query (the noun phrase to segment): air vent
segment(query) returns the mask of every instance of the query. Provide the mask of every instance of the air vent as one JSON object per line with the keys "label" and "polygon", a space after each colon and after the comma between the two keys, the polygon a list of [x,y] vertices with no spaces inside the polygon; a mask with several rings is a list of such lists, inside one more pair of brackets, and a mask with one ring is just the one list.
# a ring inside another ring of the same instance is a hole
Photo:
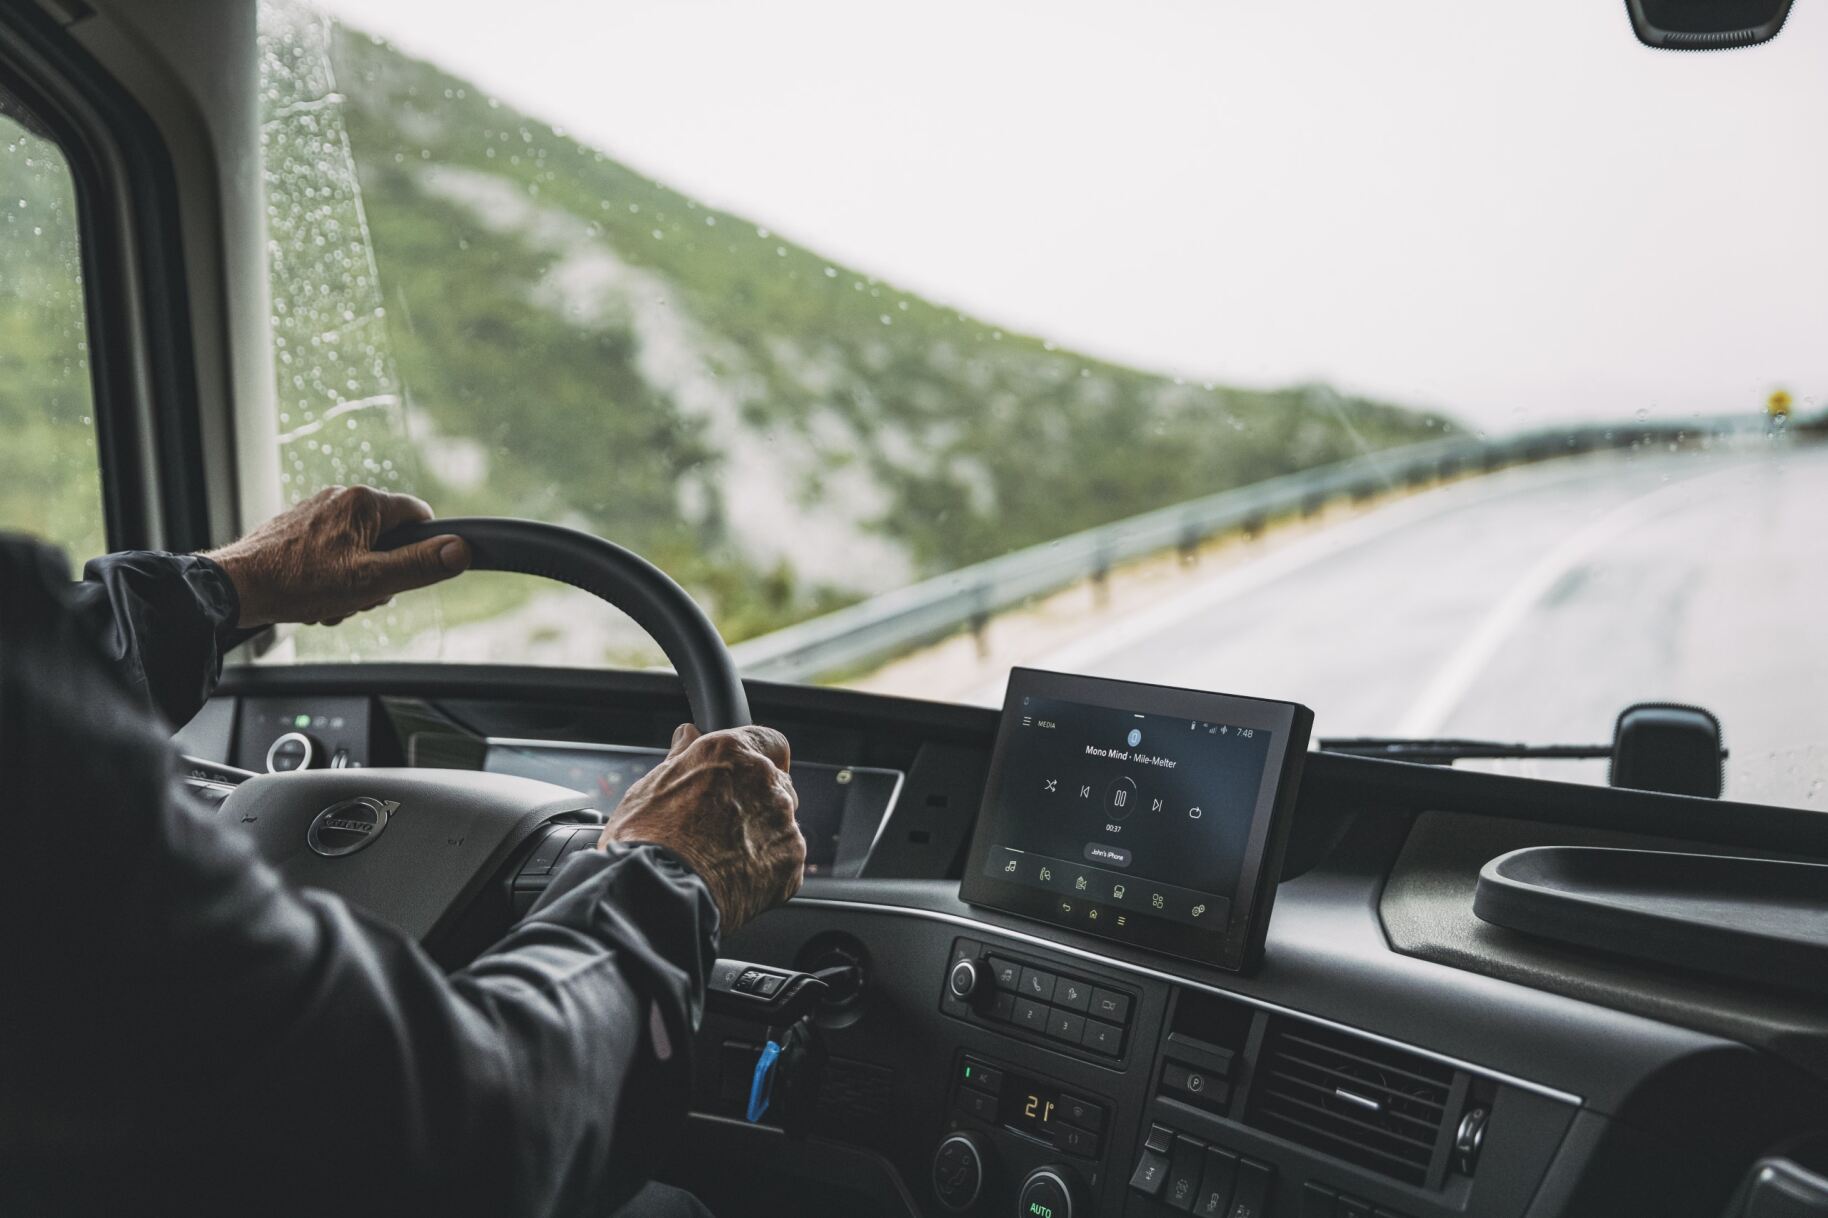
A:
{"label": "air vent", "polygon": [[1279,1018],[1270,1023],[1255,1078],[1252,1121],[1266,1131],[1412,1185],[1430,1184],[1455,1083],[1455,1070],[1400,1049],[1302,1021]]}

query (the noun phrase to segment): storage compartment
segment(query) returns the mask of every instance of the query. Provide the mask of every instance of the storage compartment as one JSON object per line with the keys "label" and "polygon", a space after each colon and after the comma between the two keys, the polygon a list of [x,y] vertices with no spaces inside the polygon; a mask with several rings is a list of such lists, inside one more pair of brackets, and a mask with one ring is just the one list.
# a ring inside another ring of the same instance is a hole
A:
{"label": "storage compartment", "polygon": [[1796,862],[1600,847],[1544,846],[1516,850],[1490,860],[1481,870],[1474,901],[1474,913],[1493,925],[1636,958],[1769,985],[1828,993],[1828,866]]}

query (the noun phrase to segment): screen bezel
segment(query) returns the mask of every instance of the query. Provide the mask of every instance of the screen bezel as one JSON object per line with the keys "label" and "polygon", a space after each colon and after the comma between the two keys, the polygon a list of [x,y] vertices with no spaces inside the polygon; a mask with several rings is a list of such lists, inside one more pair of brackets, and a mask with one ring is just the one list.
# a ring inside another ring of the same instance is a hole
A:
{"label": "screen bezel", "polygon": [[[961,901],[1238,973],[1252,971],[1260,959],[1312,725],[1312,712],[1300,704],[1143,683],[1012,667],[1001,718],[960,890]],[[985,864],[992,847],[1004,770],[1024,696],[1048,698],[1106,708],[1262,729],[1272,734],[1233,905],[1238,912],[1223,931],[1212,931],[1151,918],[1141,919],[1120,933],[1107,917],[1102,925],[1058,913],[1059,895],[986,875]]]}

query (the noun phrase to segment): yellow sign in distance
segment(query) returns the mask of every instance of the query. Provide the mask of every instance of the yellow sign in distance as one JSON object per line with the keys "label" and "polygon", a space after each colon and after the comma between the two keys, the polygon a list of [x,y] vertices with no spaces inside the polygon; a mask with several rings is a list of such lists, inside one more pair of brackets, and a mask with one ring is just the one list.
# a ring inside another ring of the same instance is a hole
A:
{"label": "yellow sign in distance", "polygon": [[1786,390],[1778,389],[1770,394],[1767,401],[1767,415],[1774,418],[1788,417],[1791,411],[1792,397]]}

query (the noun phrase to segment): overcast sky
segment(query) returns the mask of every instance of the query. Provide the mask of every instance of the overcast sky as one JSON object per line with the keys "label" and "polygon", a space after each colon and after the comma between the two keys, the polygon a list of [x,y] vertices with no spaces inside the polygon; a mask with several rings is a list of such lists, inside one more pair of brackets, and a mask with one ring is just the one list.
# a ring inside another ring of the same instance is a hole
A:
{"label": "overcast sky", "polygon": [[1828,402],[1828,5],[1800,4],[1773,45],[1741,52],[1677,55],[1639,47],[1616,0],[1543,0],[1524,6],[1445,0],[930,0],[894,4],[857,0],[334,0],[327,7],[676,188],[771,227],[826,255],[998,323],[1152,370],[1260,385],[1320,377],[1350,389],[1441,407],[1493,429],[1565,416],[1756,409],[1774,384]]}

